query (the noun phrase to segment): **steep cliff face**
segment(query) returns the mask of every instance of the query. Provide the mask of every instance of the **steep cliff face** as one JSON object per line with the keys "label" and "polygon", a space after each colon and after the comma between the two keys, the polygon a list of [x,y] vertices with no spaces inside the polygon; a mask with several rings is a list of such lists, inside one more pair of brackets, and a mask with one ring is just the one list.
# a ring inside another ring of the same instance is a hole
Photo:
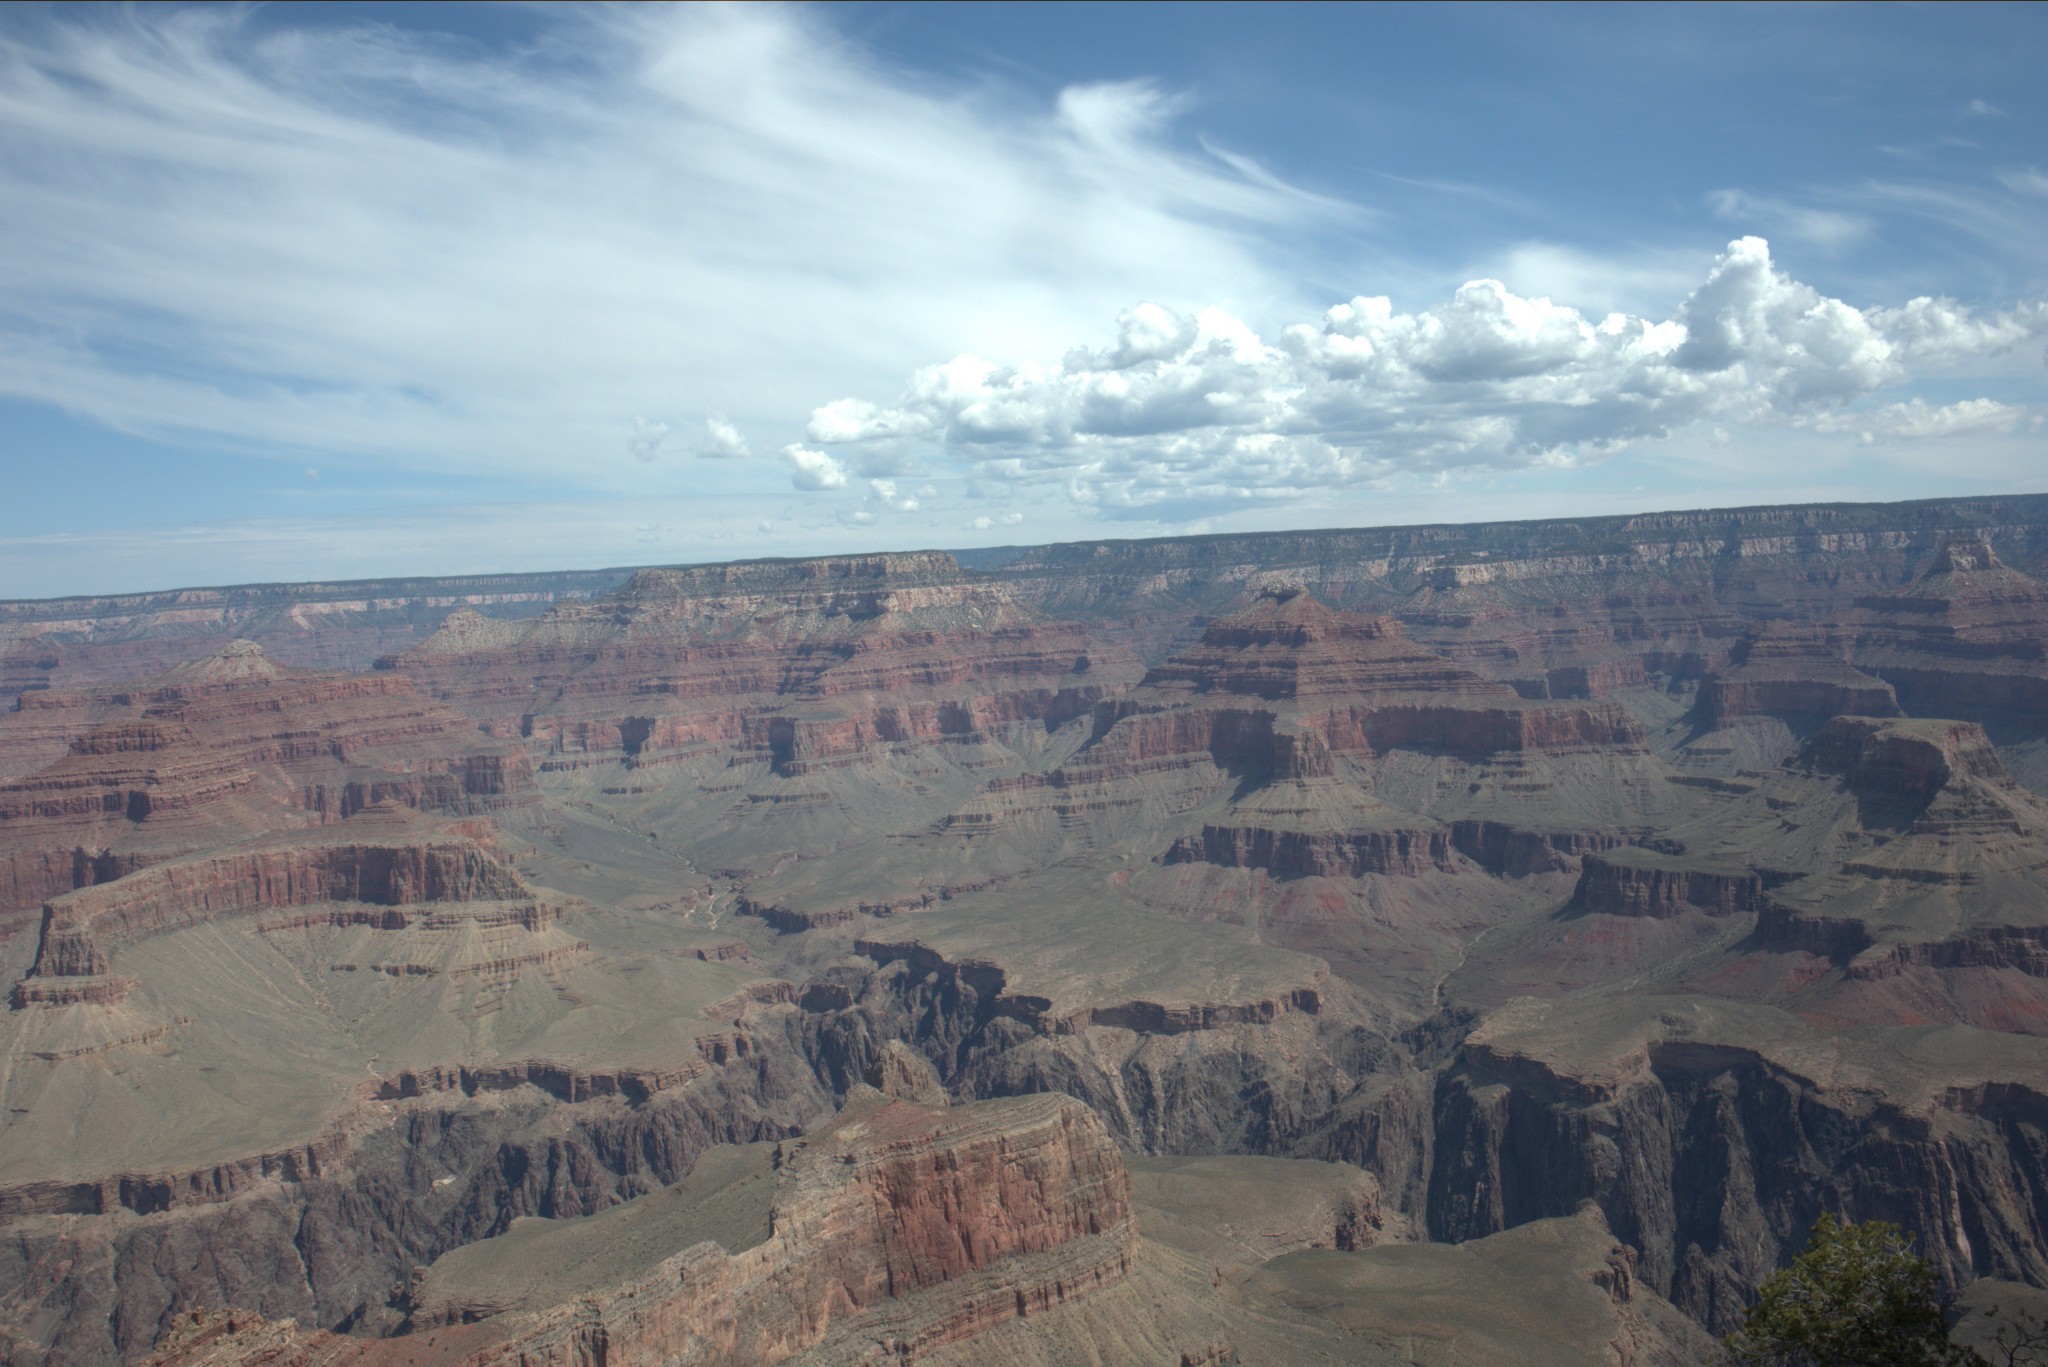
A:
{"label": "steep cliff face", "polygon": [[472,1356],[477,1363],[587,1362],[596,1352],[639,1360],[768,1367],[832,1339],[846,1351],[877,1350],[904,1362],[1017,1316],[1039,1313],[1117,1282],[1128,1273],[1136,1239],[1127,1177],[1115,1148],[1091,1112],[1065,1098],[1043,1097],[935,1111],[897,1100],[850,1108],[831,1129],[786,1154],[767,1241],[736,1256],[700,1244],[599,1303],[539,1312],[529,1324],[510,1326],[504,1343]]}
{"label": "steep cliff face", "polygon": [[1890,685],[1849,665],[1840,632],[1822,628],[1773,625],[1739,643],[1731,653],[1728,668],[1717,670],[1702,682],[1698,701],[1700,709],[1713,725],[1725,725],[1750,717],[1769,716],[1783,718],[1809,727],[1837,715],[1900,716],[1900,705]]}
{"label": "steep cliff face", "polygon": [[477,845],[457,840],[382,843],[330,842],[163,863],[110,883],[80,890],[45,904],[34,973],[39,978],[103,972],[114,948],[138,938],[238,913],[332,902],[358,902],[399,908],[423,902],[531,900],[531,891],[507,868]]}
{"label": "steep cliff face", "polygon": [[1433,1237],[1460,1241],[1569,1211],[1585,1199],[1598,1203],[1618,1237],[1637,1251],[1641,1279],[1718,1333],[1734,1327],[1758,1283],[1802,1246],[1812,1221],[1822,1209],[1893,1221],[1921,1232],[1921,1248],[1952,1285],[1988,1275],[2038,1283],[2048,1272],[2040,1251],[2048,1208],[2039,1125],[2043,1098],[2028,1085],[1938,1089],[1917,1103],[1890,1100],[1855,1087],[1831,1086],[1757,1047],[1665,1038],[1616,1073],[1589,1077],[1487,1042],[1471,1044],[1435,1087],[1427,1220]]}
{"label": "steep cliff face", "polygon": [[1630,852],[1628,857],[1586,855],[1574,900],[1575,905],[1598,915],[1668,917],[1693,908],[1718,917],[1759,912],[1764,907],[1766,879],[1754,869],[1689,868],[1674,859],[1649,852]]}
{"label": "steep cliff face", "polygon": [[303,1332],[252,1313],[179,1316],[149,1360],[156,1367],[266,1362],[533,1364],[620,1361],[763,1367],[817,1353],[828,1362],[877,1355],[908,1363],[1021,1315],[1037,1315],[1118,1283],[1129,1273],[1137,1241],[1128,1180],[1118,1153],[1089,1111],[1070,1100],[1048,1096],[938,1110],[868,1092],[819,1134],[777,1147],[763,1236],[725,1234],[733,1252],[707,1240],[675,1252],[595,1293],[557,1302],[545,1282],[555,1245],[578,1240],[573,1222],[556,1239],[525,1227],[518,1280],[530,1305],[447,1307],[454,1323],[416,1320],[404,1337],[374,1342]]}
{"label": "steep cliff face", "polygon": [[[255,1318],[293,1319],[306,1328],[388,1336],[405,1324],[407,1287],[441,1253],[501,1234],[518,1218],[575,1219],[681,1180],[712,1146],[780,1139],[801,1132],[801,1120],[831,1104],[790,1051],[767,1050],[636,1101],[617,1094],[569,1102],[526,1087],[465,1101],[459,1093],[385,1104],[380,1118],[336,1146],[321,1165],[274,1172],[211,1201],[167,1207],[117,1205],[89,1225],[65,1218],[15,1218],[0,1239],[0,1271],[19,1310],[0,1339],[0,1361],[71,1366],[137,1361],[190,1310],[238,1307],[245,1327]],[[327,1346],[336,1361],[387,1343],[367,1336]],[[197,1361],[247,1361],[237,1346],[232,1356]],[[303,1347],[308,1338],[293,1331],[285,1340]]]}

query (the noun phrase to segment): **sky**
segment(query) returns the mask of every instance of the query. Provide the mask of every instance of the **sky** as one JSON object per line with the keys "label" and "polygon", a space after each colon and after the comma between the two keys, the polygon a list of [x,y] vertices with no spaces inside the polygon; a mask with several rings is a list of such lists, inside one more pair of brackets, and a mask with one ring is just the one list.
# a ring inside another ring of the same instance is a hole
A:
{"label": "sky", "polygon": [[2048,490],[2048,5],[623,5],[0,6],[0,598],[284,580],[501,572],[836,552]]}

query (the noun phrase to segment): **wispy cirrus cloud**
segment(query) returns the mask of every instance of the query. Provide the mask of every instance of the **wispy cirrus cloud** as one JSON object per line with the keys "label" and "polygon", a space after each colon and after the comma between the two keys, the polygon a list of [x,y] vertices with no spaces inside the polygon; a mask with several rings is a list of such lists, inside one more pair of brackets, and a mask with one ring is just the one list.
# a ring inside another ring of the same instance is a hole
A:
{"label": "wispy cirrus cloud", "polygon": [[[1260,248],[1262,233],[1347,209],[1292,188],[1242,156],[1212,157],[1171,137],[1174,100],[1146,82],[1075,86],[1049,103],[989,85],[949,87],[882,68],[804,9],[691,6],[551,10],[537,43],[486,50],[379,26],[277,28],[247,9],[147,7],[50,16],[0,30],[0,389],[134,433],[232,443],[244,449],[315,448],[434,468],[634,482],[633,462],[675,447],[718,456],[787,442],[818,391],[875,383],[944,346],[1043,346],[1125,301],[1227,281],[1245,306],[1288,295]],[[720,423],[692,448],[654,430]],[[756,478],[734,464],[719,479]]]}

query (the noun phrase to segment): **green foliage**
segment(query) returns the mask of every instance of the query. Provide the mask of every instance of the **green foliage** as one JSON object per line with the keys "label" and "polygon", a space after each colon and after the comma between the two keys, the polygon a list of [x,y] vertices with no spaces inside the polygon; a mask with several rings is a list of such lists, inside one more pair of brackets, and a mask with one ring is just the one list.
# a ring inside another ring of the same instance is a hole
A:
{"label": "green foliage", "polygon": [[1986,1361],[1971,1349],[1952,1343],[1933,1266],[1912,1252],[1911,1240],[1895,1226],[1875,1221],[1846,1225],[1824,1213],[1814,1226],[1808,1246],[1791,1265],[1767,1278],[1741,1329],[1723,1340],[1723,1361],[1734,1367],[1978,1367]]}

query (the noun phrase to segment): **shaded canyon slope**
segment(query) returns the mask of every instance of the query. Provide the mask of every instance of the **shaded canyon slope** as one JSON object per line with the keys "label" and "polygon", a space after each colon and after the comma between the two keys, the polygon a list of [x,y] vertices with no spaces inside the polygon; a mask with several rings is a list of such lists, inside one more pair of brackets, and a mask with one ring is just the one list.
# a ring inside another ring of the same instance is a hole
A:
{"label": "shaded canyon slope", "polygon": [[1948,1284],[1982,1307],[2048,1284],[2048,496],[863,556],[468,581],[282,586],[0,606],[8,710],[0,721],[0,1363],[901,1363],[1696,1362],[1824,1209],[1907,1225]]}

